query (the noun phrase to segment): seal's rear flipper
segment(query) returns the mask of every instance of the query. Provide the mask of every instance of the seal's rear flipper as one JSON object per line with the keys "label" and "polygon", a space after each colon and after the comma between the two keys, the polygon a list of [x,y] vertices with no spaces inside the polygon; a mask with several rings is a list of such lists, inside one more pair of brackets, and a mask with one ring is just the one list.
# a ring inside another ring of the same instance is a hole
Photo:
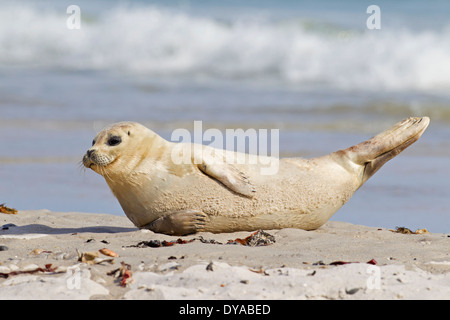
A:
{"label": "seal's rear flipper", "polygon": [[419,139],[429,124],[430,120],[428,117],[411,117],[396,124],[392,127],[368,140],[357,145],[341,151],[337,151],[340,155],[344,154],[352,160],[355,164],[364,166],[364,168],[361,185],[383,166],[386,162],[393,158]]}

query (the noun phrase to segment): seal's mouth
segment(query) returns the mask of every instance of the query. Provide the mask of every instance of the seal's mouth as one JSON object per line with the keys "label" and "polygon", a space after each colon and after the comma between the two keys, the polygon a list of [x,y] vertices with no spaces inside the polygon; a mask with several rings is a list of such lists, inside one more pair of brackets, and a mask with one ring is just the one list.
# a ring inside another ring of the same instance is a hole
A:
{"label": "seal's mouth", "polygon": [[94,164],[91,160],[89,156],[86,153],[83,157],[82,162],[85,167],[91,169],[92,165],[94,165]]}
{"label": "seal's mouth", "polygon": [[82,161],[84,166],[98,173],[103,175],[104,169],[105,169],[116,161],[117,161],[118,157],[112,157],[112,156],[96,152],[88,151],[83,157]]}
{"label": "seal's mouth", "polygon": [[87,168],[92,169],[96,166],[103,167],[109,164],[109,161],[106,160],[105,157],[100,157],[96,155],[91,153],[92,154],[85,154],[83,157],[83,165]]}
{"label": "seal's mouth", "polygon": [[103,176],[102,172],[104,171],[104,167],[100,165],[91,159],[92,158],[87,155],[84,155],[83,158],[83,164],[86,168],[90,169],[99,174]]}

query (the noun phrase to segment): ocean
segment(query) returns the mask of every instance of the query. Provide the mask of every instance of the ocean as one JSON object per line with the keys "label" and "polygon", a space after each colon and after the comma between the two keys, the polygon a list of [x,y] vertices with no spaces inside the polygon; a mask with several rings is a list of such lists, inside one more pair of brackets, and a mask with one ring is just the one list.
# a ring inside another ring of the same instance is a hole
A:
{"label": "ocean", "polygon": [[[446,1],[317,1],[219,0],[149,1],[4,1],[0,4],[0,202],[20,210],[43,209],[58,211],[98,212],[122,215],[122,210],[101,176],[81,167],[81,160],[96,133],[110,123],[127,120],[141,122],[168,140],[176,128],[193,129],[194,121],[202,121],[203,128],[279,129],[280,156],[316,157],[359,143],[408,116],[430,116],[431,124],[420,140],[377,172],[332,219],[371,226],[391,228],[402,225],[411,229],[426,228],[432,232],[450,233],[450,2]],[[366,10],[373,3],[379,8],[378,22],[380,29],[371,29],[367,22],[374,13]],[[68,9],[73,3],[79,7],[79,28],[76,12]]]}

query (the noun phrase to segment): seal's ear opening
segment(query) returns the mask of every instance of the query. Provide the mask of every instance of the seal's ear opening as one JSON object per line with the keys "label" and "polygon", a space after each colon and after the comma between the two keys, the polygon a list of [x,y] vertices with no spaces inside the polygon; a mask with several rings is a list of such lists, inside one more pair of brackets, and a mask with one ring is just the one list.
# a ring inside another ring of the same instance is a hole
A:
{"label": "seal's ear opening", "polygon": [[130,136],[130,131],[126,132],[128,133],[128,136]]}

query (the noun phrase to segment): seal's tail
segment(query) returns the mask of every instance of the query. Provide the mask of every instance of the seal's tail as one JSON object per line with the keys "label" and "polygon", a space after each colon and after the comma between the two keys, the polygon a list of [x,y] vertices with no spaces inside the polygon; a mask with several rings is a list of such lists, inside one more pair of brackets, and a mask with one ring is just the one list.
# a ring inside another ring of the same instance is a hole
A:
{"label": "seal's tail", "polygon": [[396,124],[389,129],[360,144],[356,145],[342,151],[346,153],[354,163],[364,166],[364,170],[361,185],[383,166],[386,162],[393,158],[419,139],[429,124],[430,120],[428,117],[411,117]]}

